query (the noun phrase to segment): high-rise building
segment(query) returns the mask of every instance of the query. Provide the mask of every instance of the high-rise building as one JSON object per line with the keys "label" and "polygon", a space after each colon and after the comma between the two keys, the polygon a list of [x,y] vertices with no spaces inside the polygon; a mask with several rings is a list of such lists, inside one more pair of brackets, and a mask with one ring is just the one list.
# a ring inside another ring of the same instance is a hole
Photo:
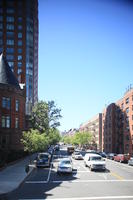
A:
{"label": "high-rise building", "polygon": [[31,107],[38,101],[38,0],[0,0],[0,54],[2,51],[7,60],[9,65],[14,73],[19,82],[20,83],[24,83],[26,86],[26,114],[29,115],[31,111]]}

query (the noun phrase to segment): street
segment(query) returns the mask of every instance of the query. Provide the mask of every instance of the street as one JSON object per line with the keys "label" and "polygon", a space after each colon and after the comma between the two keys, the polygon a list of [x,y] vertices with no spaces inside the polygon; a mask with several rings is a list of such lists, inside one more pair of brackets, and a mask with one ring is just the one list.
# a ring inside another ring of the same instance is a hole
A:
{"label": "street", "polygon": [[63,199],[68,200],[80,200],[103,199],[133,199],[133,167],[126,164],[116,162],[110,160],[106,160],[106,171],[92,171],[87,167],[84,166],[84,160],[73,160],[73,174],[66,174],[58,175],[56,172],[59,159],[62,157],[68,156],[65,149],[62,149],[54,155],[53,161],[53,165],[49,168],[35,168],[33,172],[17,190],[11,193],[7,197],[7,199],[12,200],[31,200],[52,199],[59,200]]}

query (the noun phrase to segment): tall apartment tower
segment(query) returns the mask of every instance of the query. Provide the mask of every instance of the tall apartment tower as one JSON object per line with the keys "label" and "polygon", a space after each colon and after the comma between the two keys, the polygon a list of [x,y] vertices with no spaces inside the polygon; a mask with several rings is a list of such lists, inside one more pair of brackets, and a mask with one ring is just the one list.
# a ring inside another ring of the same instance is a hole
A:
{"label": "tall apartment tower", "polygon": [[38,100],[38,0],[0,0],[0,54],[2,51],[8,63],[15,75],[19,82],[26,85],[26,115],[30,115],[32,105],[34,105]]}

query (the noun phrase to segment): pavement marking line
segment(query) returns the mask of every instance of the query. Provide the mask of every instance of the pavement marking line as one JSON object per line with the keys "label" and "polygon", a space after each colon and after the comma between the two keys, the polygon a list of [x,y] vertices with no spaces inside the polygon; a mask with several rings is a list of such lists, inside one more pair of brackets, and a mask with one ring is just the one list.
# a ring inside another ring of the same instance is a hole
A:
{"label": "pavement marking line", "polygon": [[61,183],[65,182],[72,183],[92,183],[105,182],[133,182],[133,180],[128,180],[122,179],[124,180],[69,180],[71,181],[67,180],[66,181],[64,180],[52,181],[52,183]]}
{"label": "pavement marking line", "polygon": [[[63,181],[65,180],[51,181],[50,182],[51,183],[61,183],[65,182],[72,183],[91,183],[106,182],[133,182],[133,180],[129,179],[130,180],[126,179],[128,180],[125,179],[121,180],[116,179],[114,180],[75,180],[71,181],[73,180],[68,181],[70,180]],[[29,184],[45,184],[43,183],[47,184],[48,182],[46,181],[27,181],[24,183]]]}
{"label": "pavement marking line", "polygon": [[[76,197],[66,198],[59,198],[47,199],[50,200],[101,200],[106,199],[104,200],[109,199],[133,199],[133,196],[102,196],[98,197],[78,197],[74,198]],[[46,198],[42,199],[18,199],[21,200],[46,200]]]}
{"label": "pavement marking line", "polygon": [[110,174],[116,178],[120,180],[124,180],[124,178],[123,177],[118,175],[117,173],[111,172]]}

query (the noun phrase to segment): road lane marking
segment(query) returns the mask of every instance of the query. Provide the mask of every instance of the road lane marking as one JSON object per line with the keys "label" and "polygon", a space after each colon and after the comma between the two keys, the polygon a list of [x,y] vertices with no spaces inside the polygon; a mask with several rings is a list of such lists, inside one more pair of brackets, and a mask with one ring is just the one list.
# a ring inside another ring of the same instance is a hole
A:
{"label": "road lane marking", "polygon": [[[69,180],[71,181],[67,180],[62,180],[54,181],[50,181],[50,183],[65,183],[63,182],[67,183],[65,182],[72,183],[91,183],[106,182],[133,182],[133,180],[129,179],[117,180],[119,179],[111,180],[101,180],[97,179],[99,180]],[[29,184],[47,184],[47,181],[27,181],[24,183]]]}
{"label": "road lane marking", "polygon": [[[133,196],[102,196],[96,197],[92,196],[94,197],[78,197],[64,198],[57,198],[47,199],[50,200],[96,200],[111,199],[133,199]],[[18,199],[21,200],[45,200],[48,198],[43,198],[45,199]]]}
{"label": "road lane marking", "polygon": [[66,184],[66,182],[71,183],[92,183],[105,182],[133,182],[133,180],[127,180],[123,179],[125,180],[64,180],[52,181],[52,183],[61,183],[65,182]]}
{"label": "road lane marking", "polygon": [[112,172],[110,174],[116,178],[120,180],[124,180],[124,178],[116,173]]}

